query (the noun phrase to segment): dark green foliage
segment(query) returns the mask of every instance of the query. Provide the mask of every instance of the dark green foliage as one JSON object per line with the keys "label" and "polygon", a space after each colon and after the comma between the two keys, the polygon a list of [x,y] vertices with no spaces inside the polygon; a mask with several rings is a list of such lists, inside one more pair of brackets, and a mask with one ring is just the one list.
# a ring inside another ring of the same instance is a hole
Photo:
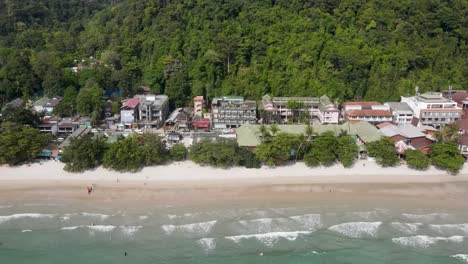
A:
{"label": "dark green foliage", "polygon": [[207,165],[218,167],[247,166],[251,165],[248,160],[251,156],[238,146],[236,142],[231,140],[223,140],[211,141],[207,140],[192,145],[189,151],[189,158],[194,162],[198,164]]}
{"label": "dark green foliage", "polygon": [[34,127],[38,127],[36,126],[40,124],[40,118],[38,114],[36,113],[31,109],[24,106],[15,107],[13,106],[7,105],[2,111],[1,116],[0,118],[1,122],[11,122],[24,125],[28,125]]}
{"label": "dark green foliage", "polygon": [[458,173],[463,166],[464,162],[464,158],[460,153],[456,144],[448,142],[450,143],[437,143],[432,145],[430,151],[430,156],[433,164],[439,168],[445,169],[451,173]]}
{"label": "dark green foliage", "polygon": [[265,142],[261,144],[256,148],[255,153],[256,157],[261,161],[266,164],[270,166],[276,166],[284,164],[291,160],[298,158],[302,158],[304,154],[307,144],[302,136],[298,136],[285,133],[280,133],[269,142]]}
{"label": "dark green foliage", "polygon": [[187,154],[188,152],[186,148],[183,144],[174,144],[170,152],[171,159],[175,161],[181,161],[186,159],[187,158]]}
{"label": "dark green foliage", "polygon": [[102,106],[104,105],[104,101],[102,97],[104,93],[102,89],[94,85],[93,87],[81,89],[76,99],[76,107],[79,113],[86,116],[92,116],[94,123],[100,118],[102,111]]}
{"label": "dark green foliage", "polygon": [[88,135],[84,136],[85,137],[71,139],[70,144],[63,149],[61,161],[65,163],[64,170],[72,172],[82,172],[86,170],[96,168],[102,164],[104,155],[108,148],[108,145],[105,138],[98,137],[94,138]]}
{"label": "dark green foliage", "polygon": [[[315,96],[325,94],[340,101],[349,99],[396,100],[399,96],[413,94],[416,84],[424,91],[442,89],[453,83],[455,89],[468,86],[466,13],[468,2],[460,0],[450,1],[394,1],[380,0],[358,1],[306,1],[235,0],[229,1],[168,1],[134,0],[123,1],[105,0],[88,1],[70,0],[66,1],[52,0],[37,1],[10,0],[0,2],[0,101],[6,102],[17,97],[25,97],[40,94],[62,94],[65,88],[71,85],[81,89],[88,79],[94,79],[102,89],[120,88],[125,96],[132,95],[140,84],[150,86],[153,92],[170,94],[172,106],[182,105],[193,95],[213,96],[235,94],[257,99],[266,93],[283,96]],[[101,62],[79,73],[70,74],[65,68],[73,66],[73,59],[88,59],[91,55]],[[305,120],[309,117],[295,113],[294,120]]]}
{"label": "dark green foliage", "polygon": [[247,168],[260,168],[261,166],[261,161],[257,159],[257,158],[253,152],[245,148],[239,148],[237,151],[238,154],[241,158],[239,165]]}
{"label": "dark green foliage", "polygon": [[377,163],[385,167],[389,167],[397,165],[399,162],[395,149],[394,142],[390,138],[384,137],[380,139],[380,140],[368,143],[366,146],[369,156],[376,158]]}
{"label": "dark green foliage", "polygon": [[306,154],[305,154],[304,158],[304,162],[307,166],[311,167],[315,167],[320,166],[320,161],[317,155],[316,156],[316,152],[310,152]]}
{"label": "dark green foliage", "polygon": [[145,158],[140,150],[140,145],[138,136],[133,135],[124,139],[111,144],[107,152],[105,153],[103,161],[104,167],[123,172],[124,171],[128,171],[135,172],[142,167],[145,161]]}
{"label": "dark green foliage", "polygon": [[23,163],[32,161],[41,152],[44,147],[46,147],[49,140],[49,136],[45,134],[41,134],[37,129],[27,126],[16,124],[9,122],[5,122],[1,124],[0,131],[0,146],[2,146],[0,153],[0,164],[7,164],[11,166],[18,165]]}
{"label": "dark green foliage", "polygon": [[165,163],[170,158],[170,154],[165,145],[162,141],[161,137],[155,134],[146,133],[138,137],[139,141],[140,148],[139,150],[143,158],[143,165],[146,166],[159,165]]}
{"label": "dark green foliage", "polygon": [[408,167],[420,170],[424,170],[426,169],[430,166],[431,162],[430,158],[428,157],[420,151],[418,150],[408,150],[404,152],[406,159]]}
{"label": "dark green foliage", "polygon": [[338,161],[340,161],[344,167],[350,167],[353,165],[359,154],[359,148],[355,141],[351,136],[347,135],[342,135],[337,138],[337,144],[336,153]]}
{"label": "dark green foliage", "polygon": [[65,89],[63,98],[61,102],[54,109],[54,114],[58,115],[62,117],[69,117],[73,115],[76,111],[76,102],[78,93],[76,89],[71,86]]}

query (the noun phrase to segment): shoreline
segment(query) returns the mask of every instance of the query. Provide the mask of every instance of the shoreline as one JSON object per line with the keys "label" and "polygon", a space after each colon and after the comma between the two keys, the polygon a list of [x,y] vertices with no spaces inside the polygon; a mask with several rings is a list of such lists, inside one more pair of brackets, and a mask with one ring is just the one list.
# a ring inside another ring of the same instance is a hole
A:
{"label": "shoreline", "polygon": [[[249,169],[241,168],[220,169],[199,166],[189,161],[154,167],[148,167],[137,173],[121,173],[100,168],[82,173],[69,173],[62,170],[64,164],[50,161],[42,164],[35,164],[16,167],[0,167],[0,199],[6,203],[43,202],[58,201],[92,207],[98,205],[114,208],[123,207],[140,207],[160,205],[197,206],[265,205],[297,204],[326,205],[337,205],[350,204],[376,206],[402,206],[416,208],[424,207],[444,209],[468,209],[468,171],[466,167],[457,175],[450,175],[442,171],[432,168],[427,171],[415,171],[402,166],[394,168],[382,168],[372,161],[358,162],[353,169],[344,169],[340,164],[327,168],[308,168],[302,163],[284,167],[274,168]],[[86,191],[86,186],[95,185],[95,191],[89,196]]]}

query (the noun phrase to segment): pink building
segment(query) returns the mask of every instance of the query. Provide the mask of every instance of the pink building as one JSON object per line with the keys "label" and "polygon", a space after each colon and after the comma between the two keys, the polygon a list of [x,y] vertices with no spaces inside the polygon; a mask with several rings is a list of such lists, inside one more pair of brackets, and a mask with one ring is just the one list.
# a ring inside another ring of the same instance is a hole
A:
{"label": "pink building", "polygon": [[193,98],[194,104],[194,116],[201,117],[203,116],[202,112],[205,104],[205,100],[204,100],[203,96],[197,96]]}

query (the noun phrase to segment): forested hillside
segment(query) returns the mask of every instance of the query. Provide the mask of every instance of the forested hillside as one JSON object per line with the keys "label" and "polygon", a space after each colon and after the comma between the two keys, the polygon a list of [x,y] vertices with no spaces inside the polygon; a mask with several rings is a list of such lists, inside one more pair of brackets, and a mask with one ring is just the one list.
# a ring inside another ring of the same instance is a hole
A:
{"label": "forested hillside", "polygon": [[[59,5],[68,1],[49,0],[47,11],[41,13],[39,8],[22,9],[21,14],[13,17],[22,19],[21,23],[9,20],[12,16],[2,14],[2,38],[0,53],[0,75],[1,95],[4,100],[17,96],[38,94],[44,92],[49,95],[61,94],[68,85],[79,89],[92,83],[104,89],[120,88],[124,95],[132,95],[139,85],[150,86],[154,92],[168,94],[177,105],[186,102],[194,95],[239,95],[258,100],[265,93],[288,96],[315,96],[325,94],[340,101],[352,99],[395,100],[401,95],[413,94],[416,84],[424,91],[446,89],[450,84],[457,88],[468,88],[468,1],[464,0],[319,0],[315,1],[299,0],[128,0],[118,4],[107,1],[75,1],[79,12],[68,12],[74,16],[64,15]],[[75,74],[63,69],[72,65],[75,58],[79,60],[93,56],[99,60],[98,65]],[[9,12],[4,6],[12,2],[26,2],[19,0],[1,0],[0,5],[1,12]],[[106,7],[87,22],[93,11],[101,9],[105,3]]]}

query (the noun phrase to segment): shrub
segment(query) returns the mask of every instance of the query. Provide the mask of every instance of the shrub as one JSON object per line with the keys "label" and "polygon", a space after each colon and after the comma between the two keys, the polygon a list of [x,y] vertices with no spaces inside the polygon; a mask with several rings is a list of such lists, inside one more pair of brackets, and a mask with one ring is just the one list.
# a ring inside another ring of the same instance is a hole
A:
{"label": "shrub", "polygon": [[419,150],[408,150],[403,154],[405,154],[408,167],[421,170],[427,169],[430,165],[431,164],[431,160]]}

